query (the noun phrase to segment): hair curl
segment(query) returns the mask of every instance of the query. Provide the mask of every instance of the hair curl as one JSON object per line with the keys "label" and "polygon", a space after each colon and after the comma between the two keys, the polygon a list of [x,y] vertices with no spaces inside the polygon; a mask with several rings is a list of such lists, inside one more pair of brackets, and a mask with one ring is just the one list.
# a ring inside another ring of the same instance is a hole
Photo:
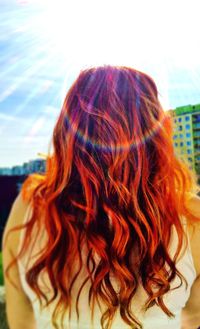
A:
{"label": "hair curl", "polygon": [[[83,266],[87,267],[88,277],[81,283],[76,302],[76,311],[79,318],[78,301],[82,290],[87,281],[90,281],[89,303],[93,311],[95,302],[102,303],[107,307],[101,318],[102,328],[110,328],[115,313],[118,308],[124,322],[134,328],[140,328],[141,324],[131,310],[131,302],[140,283],[149,295],[145,305],[146,310],[156,303],[168,316],[173,316],[163,301],[163,297],[170,289],[170,283],[178,274],[182,285],[184,279],[175,266],[182,247],[184,236],[180,216],[188,214],[185,204],[187,193],[193,189],[194,183],[191,174],[183,163],[176,158],[173,148],[171,118],[163,110],[158,100],[157,88],[154,82],[148,75],[127,67],[103,66],[82,71],[68,92],[53,132],[53,153],[48,155],[45,175],[34,174],[28,177],[23,186],[22,193],[24,198],[32,203],[32,216],[24,226],[25,236],[19,258],[26,251],[31,233],[36,223],[43,226],[48,236],[45,247],[38,256],[34,264],[28,271],[26,275],[27,282],[37,295],[39,299],[47,305],[60,296],[52,317],[53,324],[60,311],[64,315],[67,309],[71,311],[72,288]],[[48,300],[38,283],[38,277],[43,270],[47,271],[54,294],[51,300]],[[172,228],[176,230],[178,237],[178,246],[173,260],[168,252]],[[87,246],[87,262],[83,262],[81,250],[83,245]],[[112,285],[111,272],[119,284],[119,291]],[[74,259],[78,264],[77,271],[73,273]],[[44,214],[43,222],[38,219]]]}

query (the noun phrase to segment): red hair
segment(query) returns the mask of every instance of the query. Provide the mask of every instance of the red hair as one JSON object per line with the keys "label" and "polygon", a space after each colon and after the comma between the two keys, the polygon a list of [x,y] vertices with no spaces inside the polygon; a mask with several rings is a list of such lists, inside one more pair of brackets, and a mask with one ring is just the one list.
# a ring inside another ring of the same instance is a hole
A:
{"label": "red hair", "polygon": [[[31,202],[33,211],[30,220],[24,225],[25,235],[21,251],[18,258],[26,251],[31,233],[36,223],[43,225],[48,237],[45,247],[38,256],[34,264],[28,271],[26,275],[27,282],[37,295],[40,301],[47,305],[60,296],[52,317],[53,324],[60,310],[64,317],[66,309],[71,310],[72,287],[78,279],[82,267],[87,268],[88,276],[84,282],[80,282],[80,287],[76,302],[76,309],[78,317],[78,299],[87,279],[90,283],[89,302],[93,311],[95,303],[102,302],[107,308],[101,319],[102,328],[109,328],[118,307],[125,323],[131,326],[141,326],[131,309],[131,302],[140,283],[147,293],[146,309],[156,304],[169,316],[173,315],[163,302],[163,297],[170,289],[170,284],[177,274],[183,284],[183,277],[175,265],[183,244],[184,234],[180,218],[181,215],[190,215],[185,207],[187,195],[194,187],[192,176],[184,164],[177,160],[173,148],[171,119],[163,110],[158,100],[158,93],[155,83],[148,75],[127,67],[105,66],[83,70],[68,92],[53,132],[53,153],[47,157],[47,168],[45,174],[32,174],[24,183],[22,193],[25,199]],[[54,295],[52,299],[48,300],[38,283],[38,278],[44,269],[48,274]],[[168,248],[173,227],[178,234],[178,244],[175,256],[171,258]],[[81,251],[83,244],[87,247],[87,263],[83,262]],[[119,284],[120,290],[116,291],[110,279],[111,272]],[[79,269],[73,272],[75,258]],[[40,222],[41,213],[44,213],[44,222]],[[133,253],[138,254],[133,263]]]}

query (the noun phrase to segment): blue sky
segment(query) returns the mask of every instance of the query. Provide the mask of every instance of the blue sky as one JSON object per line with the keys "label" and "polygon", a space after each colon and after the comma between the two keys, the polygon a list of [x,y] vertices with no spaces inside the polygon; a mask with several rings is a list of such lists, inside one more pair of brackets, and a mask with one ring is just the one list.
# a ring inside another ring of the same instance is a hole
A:
{"label": "blue sky", "polygon": [[37,157],[38,152],[46,152],[50,141],[53,127],[61,106],[64,95],[81,68],[96,65],[107,64],[128,65],[149,73],[155,80],[159,89],[161,102],[166,109],[173,108],[183,105],[200,103],[200,33],[198,0],[183,1],[175,0],[162,1],[156,0],[127,0],[121,1],[107,0],[76,0],[72,1],[56,0],[29,0],[0,0],[0,167],[16,165]]}

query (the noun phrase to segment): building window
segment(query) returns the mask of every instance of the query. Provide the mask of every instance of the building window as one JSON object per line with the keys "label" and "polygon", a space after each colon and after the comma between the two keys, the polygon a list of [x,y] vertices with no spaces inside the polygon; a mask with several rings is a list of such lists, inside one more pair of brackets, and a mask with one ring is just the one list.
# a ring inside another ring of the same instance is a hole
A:
{"label": "building window", "polygon": [[181,148],[184,144],[183,142],[180,142],[180,143]]}
{"label": "building window", "polygon": [[185,116],[185,121],[190,121],[190,116]]}
{"label": "building window", "polygon": [[188,141],[186,142],[187,146],[191,146],[191,141]]}
{"label": "building window", "polygon": [[186,124],[185,126],[187,130],[189,130],[191,126],[189,125],[191,124]]}
{"label": "building window", "polygon": [[188,157],[188,161],[191,162],[192,162],[192,158],[190,157]]}
{"label": "building window", "polygon": [[192,150],[191,149],[187,149],[187,154],[192,154]]}
{"label": "building window", "polygon": [[186,137],[189,138],[191,137],[191,133],[186,133]]}
{"label": "building window", "polygon": [[174,140],[177,139],[178,135],[174,135],[173,138]]}
{"label": "building window", "polygon": [[179,126],[178,129],[180,131],[182,131],[182,126]]}
{"label": "building window", "polygon": [[183,134],[181,134],[183,133],[179,134],[179,138],[183,138]]}
{"label": "building window", "polygon": [[178,143],[176,141],[174,144],[175,147],[178,147]]}
{"label": "building window", "polygon": [[178,122],[182,122],[182,118],[180,118],[182,117],[178,118]]}
{"label": "building window", "polygon": [[174,120],[175,124],[177,121],[175,118]]}

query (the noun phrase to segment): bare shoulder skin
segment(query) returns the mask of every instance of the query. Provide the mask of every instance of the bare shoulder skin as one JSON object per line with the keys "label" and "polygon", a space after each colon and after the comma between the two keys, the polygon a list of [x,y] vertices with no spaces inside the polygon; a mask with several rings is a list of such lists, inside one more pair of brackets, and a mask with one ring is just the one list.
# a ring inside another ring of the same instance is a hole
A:
{"label": "bare shoulder skin", "polygon": [[[200,222],[193,225],[188,225],[191,249],[192,254],[195,268],[196,269],[197,277],[192,287],[190,297],[185,307],[182,312],[182,325],[181,329],[197,329],[200,325]],[[187,207],[191,210],[194,215],[200,219],[200,197],[194,197],[189,200]]]}
{"label": "bare shoulder skin", "polygon": [[15,226],[23,223],[24,217],[27,210],[28,205],[23,201],[20,194],[16,199],[13,205],[10,213],[8,218],[3,237],[3,261],[4,277],[6,292],[6,308],[8,323],[10,329],[36,329],[36,326],[32,306],[21,285],[18,268],[16,263],[12,268],[9,273],[12,280],[18,289],[13,286],[5,275],[5,270],[10,262],[12,261],[13,255],[15,256],[19,246],[19,241],[20,231],[17,231],[7,236],[8,231]]}

